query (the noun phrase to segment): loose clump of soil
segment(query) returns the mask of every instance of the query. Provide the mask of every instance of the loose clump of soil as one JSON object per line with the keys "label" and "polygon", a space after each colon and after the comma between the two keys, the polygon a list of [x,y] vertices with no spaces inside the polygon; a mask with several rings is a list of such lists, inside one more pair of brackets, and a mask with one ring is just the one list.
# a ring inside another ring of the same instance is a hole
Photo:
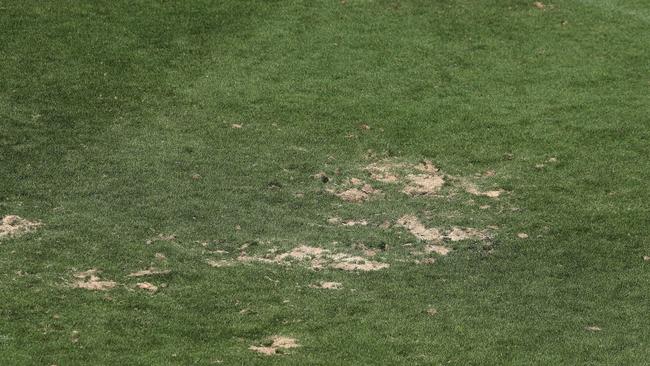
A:
{"label": "loose clump of soil", "polygon": [[32,221],[27,220],[16,215],[8,215],[3,217],[0,223],[0,239],[7,237],[16,237],[26,233],[32,231],[36,228],[42,224],[40,222]]}
{"label": "loose clump of soil", "polygon": [[99,271],[96,269],[91,269],[86,271],[82,272],[75,273],[73,276],[78,279],[71,285],[75,288],[79,288],[89,290],[97,291],[101,291],[111,289],[115,287],[117,283],[113,281],[102,281],[98,275]]}
{"label": "loose clump of soil", "polygon": [[250,346],[249,349],[256,352],[269,356],[275,355],[279,353],[278,351],[287,349],[300,347],[296,339],[282,336],[275,336],[271,338],[272,342],[269,346]]}

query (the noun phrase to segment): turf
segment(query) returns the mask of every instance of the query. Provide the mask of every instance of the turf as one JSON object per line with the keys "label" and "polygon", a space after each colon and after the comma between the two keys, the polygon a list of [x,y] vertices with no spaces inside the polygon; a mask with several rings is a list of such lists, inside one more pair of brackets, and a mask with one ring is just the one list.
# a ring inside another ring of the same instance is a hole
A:
{"label": "turf", "polygon": [[[650,3],[638,0],[559,0],[541,9],[524,0],[137,1],[27,1],[0,3],[0,216],[15,214],[44,224],[31,234],[0,240],[0,363],[5,365],[158,364],[555,364],[646,364],[650,358],[648,305],[650,238],[650,121],[650,27]],[[508,190],[496,200],[459,193],[449,197],[409,197],[385,184],[384,196],[361,204],[346,203],[325,191],[345,178],[363,175],[366,164],[387,160],[416,163],[428,159],[448,175],[470,177],[491,169],[497,174],[483,184]],[[361,245],[383,249],[379,257],[392,265],[382,271],[356,272],[254,263],[215,268],[205,264],[214,250],[263,252],[273,247],[283,251],[302,244],[349,251]],[[496,227],[489,245],[473,240],[452,245],[454,250],[431,265],[414,265],[401,245],[416,242],[404,229],[378,230],[375,226],[409,213],[428,214],[427,225]],[[99,267],[102,277],[121,284],[108,292],[70,288],[74,272]],[[248,346],[265,344],[272,335],[294,336],[301,346],[271,357],[250,351]],[[146,280],[165,286],[153,295],[137,288],[127,274],[153,265],[172,272]],[[369,227],[340,228],[326,222],[332,216],[369,219]],[[342,290],[317,290],[308,286],[321,280],[343,282]],[[319,170],[334,178],[326,184],[312,178]],[[177,236],[175,240],[147,242],[160,234]],[[165,253],[166,261],[155,260],[154,253]]]}

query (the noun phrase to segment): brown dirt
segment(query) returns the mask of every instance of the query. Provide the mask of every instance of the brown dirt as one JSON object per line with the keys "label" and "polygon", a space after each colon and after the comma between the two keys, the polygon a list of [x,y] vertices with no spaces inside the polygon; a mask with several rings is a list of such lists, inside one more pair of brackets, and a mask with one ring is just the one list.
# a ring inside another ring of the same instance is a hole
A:
{"label": "brown dirt", "polygon": [[411,232],[414,236],[421,240],[430,241],[440,241],[443,237],[438,229],[434,228],[427,229],[419,220],[416,216],[412,215],[406,215],[397,220],[397,225],[405,228]]}
{"label": "brown dirt", "polygon": [[207,264],[211,266],[212,267],[228,267],[234,265],[234,262],[229,260],[207,260]]}
{"label": "brown dirt", "polygon": [[91,269],[86,271],[73,274],[74,277],[78,279],[77,281],[73,282],[72,287],[77,288],[96,291],[102,291],[114,288],[118,284],[113,281],[102,281],[98,275],[97,275],[99,271],[96,269]]}
{"label": "brown dirt", "polygon": [[142,283],[137,283],[136,286],[137,288],[149,291],[149,292],[153,293],[157,292],[158,288],[158,287],[148,282],[140,282]]}
{"label": "brown dirt", "polygon": [[368,198],[368,194],[356,188],[352,188],[335,194],[337,196],[343,200],[349,202],[361,202],[367,199]]}
{"label": "brown dirt", "polygon": [[478,239],[482,240],[488,238],[486,230],[480,230],[472,228],[462,228],[454,227],[445,237],[452,241],[459,241],[471,239]]}
{"label": "brown dirt", "polygon": [[483,196],[491,198],[497,198],[506,191],[500,189],[496,190],[484,191],[480,191],[475,185],[471,183],[467,183],[465,188],[466,192],[476,196]]}
{"label": "brown dirt", "polygon": [[438,313],[437,309],[436,309],[432,307],[431,307],[427,309],[426,312],[429,316],[434,316]]}
{"label": "brown dirt", "polygon": [[439,245],[428,245],[424,247],[425,252],[429,253],[433,252],[443,256],[448,254],[451,250],[452,249],[447,248],[447,247]]}
{"label": "brown dirt", "polygon": [[313,284],[309,286],[310,288],[325,289],[331,289],[336,290],[341,289],[343,285],[341,283],[337,282],[321,282],[317,284]]}
{"label": "brown dirt", "polygon": [[0,223],[0,239],[7,237],[16,237],[18,236],[34,230],[37,227],[41,225],[41,223],[35,221],[33,222],[20,217],[16,215],[8,215],[3,217]]}
{"label": "brown dirt", "polygon": [[[313,269],[321,269],[327,267],[338,269],[354,271],[354,270],[365,271],[370,271],[388,268],[390,264],[368,260],[365,258],[344,253],[339,253],[333,254],[328,250],[322,248],[305,246],[295,248],[288,252],[271,257],[249,256],[243,253],[236,259],[241,262],[258,262],[272,264],[289,265],[291,260],[298,260],[306,263]],[[217,262],[212,263],[217,264]]]}
{"label": "brown dirt", "polygon": [[411,183],[404,188],[403,192],[410,195],[433,195],[439,192],[444,185],[444,181],[443,177],[436,175],[430,175],[420,174],[416,175],[410,174],[406,177]]}
{"label": "brown dirt", "polygon": [[126,276],[131,277],[140,277],[154,275],[165,275],[171,273],[171,270],[159,270],[152,267],[150,267],[150,268],[131,273]]}
{"label": "brown dirt", "polygon": [[300,347],[296,339],[282,336],[272,336],[272,342],[270,346],[250,346],[249,349],[256,352],[269,356],[278,354],[278,350],[283,349],[287,349]]}

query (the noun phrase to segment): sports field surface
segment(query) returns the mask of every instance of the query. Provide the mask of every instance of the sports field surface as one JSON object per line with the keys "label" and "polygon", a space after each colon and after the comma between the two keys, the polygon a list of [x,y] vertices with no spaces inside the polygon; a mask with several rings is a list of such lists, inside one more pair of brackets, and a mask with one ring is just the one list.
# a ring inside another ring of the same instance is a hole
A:
{"label": "sports field surface", "polygon": [[0,365],[642,365],[650,363],[650,4],[645,0],[558,0],[551,3],[518,0],[62,1],[0,1]]}

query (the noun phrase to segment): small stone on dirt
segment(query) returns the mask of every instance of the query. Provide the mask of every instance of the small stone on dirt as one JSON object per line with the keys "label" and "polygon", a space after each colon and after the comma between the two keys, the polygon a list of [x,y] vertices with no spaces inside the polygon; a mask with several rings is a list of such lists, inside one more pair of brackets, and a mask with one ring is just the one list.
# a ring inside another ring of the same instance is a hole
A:
{"label": "small stone on dirt", "polygon": [[650,256],[643,256],[643,260],[646,261],[650,261]]}
{"label": "small stone on dirt", "polygon": [[240,124],[233,124],[232,123],[231,128],[236,129],[241,129],[243,126]]}
{"label": "small stone on dirt", "polygon": [[597,332],[603,330],[599,327],[594,325],[590,326],[586,326],[585,329],[585,330],[593,332]]}

